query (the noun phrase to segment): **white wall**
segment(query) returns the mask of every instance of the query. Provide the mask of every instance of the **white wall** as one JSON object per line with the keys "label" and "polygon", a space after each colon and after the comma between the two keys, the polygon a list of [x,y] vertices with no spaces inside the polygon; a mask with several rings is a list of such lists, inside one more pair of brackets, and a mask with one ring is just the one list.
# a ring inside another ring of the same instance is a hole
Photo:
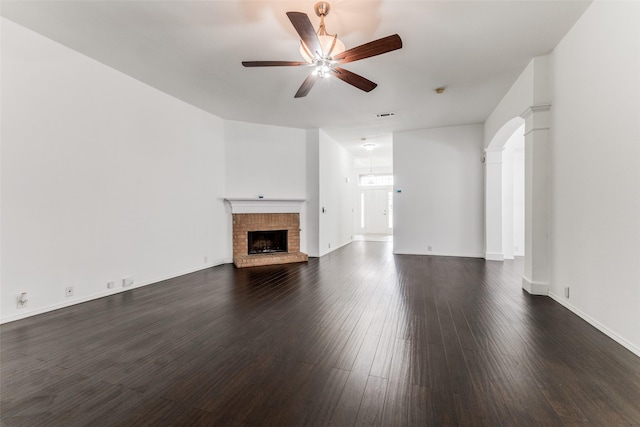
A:
{"label": "white wall", "polygon": [[301,232],[301,247],[306,249],[308,255],[312,257],[320,257],[320,208],[319,203],[320,195],[320,150],[319,146],[320,134],[319,130],[315,129],[310,129],[306,131],[306,157],[305,161],[306,169],[306,195],[307,201],[303,206],[303,213],[306,219],[305,224]]}
{"label": "white wall", "polygon": [[[551,76],[553,95],[552,112],[551,178],[551,261],[552,269],[550,294],[640,355],[640,81],[640,2],[594,2],[551,54]],[[570,299],[564,299],[563,287],[570,287]]]}
{"label": "white wall", "polygon": [[503,197],[503,179],[502,172],[504,147],[499,145],[485,149],[484,162],[485,184],[484,182],[485,196],[485,225],[484,229],[485,233],[485,259],[495,261],[504,261],[503,240],[503,211],[502,207]]}
{"label": "white wall", "polygon": [[534,67],[535,59],[534,57],[513,84],[502,99],[489,116],[485,122],[485,147],[492,147],[497,148],[503,146],[505,142],[523,122],[519,117],[526,109],[534,105]]}
{"label": "white wall", "polygon": [[319,253],[323,255],[351,242],[354,232],[353,228],[354,218],[354,196],[356,185],[355,173],[353,167],[353,158],[344,147],[339,144],[324,132],[320,130],[319,137],[319,202],[320,206],[319,221],[320,228],[319,241]]}
{"label": "white wall", "polygon": [[257,198],[260,194],[267,198],[305,198],[306,188],[305,177],[306,139],[306,131],[302,129],[291,128],[225,120],[224,127],[226,170],[226,192],[228,197],[238,197]]}
{"label": "white wall", "polygon": [[[229,233],[222,197],[225,189],[223,127],[220,119],[175,99],[91,59],[2,18],[2,138],[1,155],[2,202],[1,317],[4,322],[123,290],[120,280],[126,276],[133,276],[138,286],[227,261],[231,256]],[[29,292],[28,308],[16,309],[16,297],[22,292]],[[74,286],[74,297],[65,297],[66,286]],[[116,281],[115,290],[107,290],[107,281]]]}
{"label": "white wall", "polygon": [[482,257],[484,245],[483,178],[482,152],[483,146],[483,125],[466,125],[394,133],[394,171],[396,191],[394,195],[394,253]]}

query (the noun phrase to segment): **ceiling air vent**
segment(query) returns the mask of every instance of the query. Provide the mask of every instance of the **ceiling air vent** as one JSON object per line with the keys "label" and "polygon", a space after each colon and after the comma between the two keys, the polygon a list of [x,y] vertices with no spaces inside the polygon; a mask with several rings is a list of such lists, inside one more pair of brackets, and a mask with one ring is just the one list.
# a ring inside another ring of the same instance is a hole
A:
{"label": "ceiling air vent", "polygon": [[394,116],[396,114],[393,112],[387,112],[383,113],[377,113],[376,116],[378,118],[385,118]]}

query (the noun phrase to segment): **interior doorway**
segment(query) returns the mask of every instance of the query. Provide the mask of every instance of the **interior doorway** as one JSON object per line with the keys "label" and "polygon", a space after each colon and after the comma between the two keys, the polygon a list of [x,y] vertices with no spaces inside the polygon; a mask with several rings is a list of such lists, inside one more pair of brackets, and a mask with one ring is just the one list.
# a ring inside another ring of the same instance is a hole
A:
{"label": "interior doorway", "polygon": [[524,131],[525,127],[524,119],[516,117],[509,121],[498,131],[485,151],[485,259],[492,261],[515,261],[509,264],[514,268],[524,270],[523,258],[526,252],[525,229],[525,139]]}
{"label": "interior doorway", "polygon": [[525,172],[524,145],[524,123],[509,137],[505,144],[502,154],[502,232],[504,259],[514,259],[514,257],[523,257],[525,249],[525,189],[524,176]]}
{"label": "interior doorway", "polygon": [[354,240],[379,241],[391,242],[393,238],[393,188],[394,183],[393,170],[393,136],[389,133],[361,139],[358,155],[354,157],[354,167],[357,178],[357,191],[355,195]]}

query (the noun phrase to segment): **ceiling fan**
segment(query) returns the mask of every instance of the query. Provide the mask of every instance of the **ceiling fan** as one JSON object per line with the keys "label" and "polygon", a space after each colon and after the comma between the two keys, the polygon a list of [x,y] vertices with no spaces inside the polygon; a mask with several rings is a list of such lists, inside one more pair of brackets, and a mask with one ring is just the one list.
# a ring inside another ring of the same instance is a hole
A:
{"label": "ceiling fan", "polygon": [[296,93],[295,98],[303,97],[307,95],[317,80],[332,75],[366,92],[373,90],[377,84],[359,75],[340,67],[339,65],[379,55],[402,48],[402,39],[396,34],[389,36],[346,50],[344,45],[335,35],[331,35],[326,32],[323,18],[328,15],[330,8],[329,3],[323,1],[317,3],[313,8],[321,20],[317,34],[306,13],[298,12],[287,12],[288,17],[301,39],[300,53],[306,61],[243,61],[242,65],[246,67],[297,66],[311,66],[315,68],[304,81]]}

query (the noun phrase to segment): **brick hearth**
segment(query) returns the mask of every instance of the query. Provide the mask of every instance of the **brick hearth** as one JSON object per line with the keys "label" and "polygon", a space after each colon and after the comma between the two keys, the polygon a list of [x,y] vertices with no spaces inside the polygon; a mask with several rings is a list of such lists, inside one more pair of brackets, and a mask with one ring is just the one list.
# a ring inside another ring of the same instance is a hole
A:
{"label": "brick hearth", "polygon": [[[239,268],[277,264],[282,264],[308,261],[308,255],[300,252],[300,221],[298,213],[233,213],[233,261],[235,266]],[[248,255],[248,231],[273,231],[275,230],[288,230],[288,252],[281,252],[265,254]]]}

